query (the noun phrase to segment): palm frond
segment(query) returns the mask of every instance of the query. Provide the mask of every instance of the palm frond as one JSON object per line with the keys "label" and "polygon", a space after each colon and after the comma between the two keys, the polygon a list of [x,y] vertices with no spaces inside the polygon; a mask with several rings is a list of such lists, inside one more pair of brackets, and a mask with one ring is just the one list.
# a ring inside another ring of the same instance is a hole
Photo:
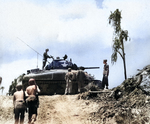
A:
{"label": "palm frond", "polygon": [[122,30],[119,37],[120,41],[123,42],[124,40],[127,41],[129,37],[128,35],[128,31],[127,30],[123,31],[125,30]]}
{"label": "palm frond", "polygon": [[114,64],[117,60],[117,52],[114,52],[111,56],[111,63]]}
{"label": "palm frond", "polygon": [[108,19],[109,19],[109,24],[113,23],[112,24],[113,28],[114,26],[115,32],[115,33],[119,33],[121,29],[121,20],[122,16],[121,18],[121,13],[118,8],[117,10],[116,8],[116,12],[115,10],[113,14],[111,11],[111,13]]}

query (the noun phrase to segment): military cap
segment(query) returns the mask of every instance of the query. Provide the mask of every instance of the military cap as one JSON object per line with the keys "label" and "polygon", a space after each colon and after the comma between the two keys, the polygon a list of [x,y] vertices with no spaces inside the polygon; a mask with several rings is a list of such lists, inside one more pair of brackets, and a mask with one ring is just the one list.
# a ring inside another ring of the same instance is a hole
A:
{"label": "military cap", "polygon": [[44,50],[47,51],[49,51],[49,49]]}
{"label": "military cap", "polygon": [[104,59],[103,62],[107,62],[107,59]]}

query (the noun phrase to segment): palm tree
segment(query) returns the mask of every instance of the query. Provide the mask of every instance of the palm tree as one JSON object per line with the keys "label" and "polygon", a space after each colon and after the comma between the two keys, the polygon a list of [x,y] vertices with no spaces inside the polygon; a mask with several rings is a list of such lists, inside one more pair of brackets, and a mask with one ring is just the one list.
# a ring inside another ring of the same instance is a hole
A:
{"label": "palm tree", "polygon": [[113,54],[111,56],[111,61],[113,65],[117,60],[118,56],[117,55],[119,54],[123,60],[124,69],[124,73],[125,79],[127,79],[126,64],[125,57],[124,42],[125,41],[127,41],[129,37],[128,35],[128,31],[126,30],[122,30],[121,27],[121,13],[117,8],[116,11],[115,10],[113,14],[111,11],[111,15],[109,17],[109,24],[113,23],[112,24],[112,27],[113,25],[115,32],[114,30],[113,44],[112,49],[113,47]]}
{"label": "palm tree", "polygon": [[4,88],[3,85],[0,89],[1,91],[2,89],[2,95],[3,93]]}
{"label": "palm tree", "polygon": [[117,10],[116,8],[116,12],[115,10],[113,14],[111,11],[111,15],[109,17],[109,24],[113,23],[112,26],[114,27],[115,31],[116,34],[120,32],[121,28],[121,20],[122,16],[121,18],[121,13],[118,8]]}
{"label": "palm tree", "polygon": [[12,83],[9,87],[9,95],[13,95],[14,93],[15,91],[16,93],[16,85],[20,82],[22,82],[23,78],[23,76],[26,74],[24,74],[20,75],[16,80],[15,78],[13,82],[12,80]]}
{"label": "palm tree", "polygon": [[20,82],[22,82],[23,78],[23,77],[25,74],[24,73],[17,78],[17,83]]}
{"label": "palm tree", "polygon": [[13,83],[9,86],[9,95],[13,95],[14,93],[15,92],[16,92],[17,79],[13,79],[15,80],[11,82]]}

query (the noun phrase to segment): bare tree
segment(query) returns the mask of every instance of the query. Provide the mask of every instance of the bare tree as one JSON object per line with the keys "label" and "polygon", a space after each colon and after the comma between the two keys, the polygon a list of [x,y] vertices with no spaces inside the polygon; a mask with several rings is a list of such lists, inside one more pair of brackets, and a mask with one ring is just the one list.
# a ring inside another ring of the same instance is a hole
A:
{"label": "bare tree", "polygon": [[112,13],[112,11],[109,17],[109,24],[112,24],[113,28],[114,26],[113,42],[113,47],[112,45],[113,50],[113,54],[111,56],[111,61],[113,65],[117,60],[118,56],[117,57],[118,53],[121,57],[123,61],[124,69],[124,73],[125,79],[127,79],[126,64],[125,57],[124,42],[125,41],[127,41],[129,37],[128,35],[128,31],[126,30],[122,30],[121,27],[121,11],[120,13],[119,9],[115,9],[117,10]]}

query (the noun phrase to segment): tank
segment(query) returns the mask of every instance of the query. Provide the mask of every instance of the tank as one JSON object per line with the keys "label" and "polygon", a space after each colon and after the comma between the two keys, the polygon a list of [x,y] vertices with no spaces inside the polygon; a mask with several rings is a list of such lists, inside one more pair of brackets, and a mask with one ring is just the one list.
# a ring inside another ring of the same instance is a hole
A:
{"label": "tank", "polygon": [[[60,94],[64,94],[65,92],[66,85],[65,76],[68,71],[68,68],[71,68],[74,75],[73,86],[72,90],[73,94],[76,94],[77,92],[78,86],[76,78],[76,75],[79,69],[85,70],[86,69],[95,69],[100,67],[79,67],[75,64],[73,64],[71,58],[70,61],[69,61],[64,58],[65,59],[60,59],[58,56],[55,60],[54,58],[53,61],[46,66],[44,70],[40,70],[39,68],[35,69],[27,70],[27,74],[24,75],[22,83],[23,85],[23,89],[25,90],[28,85],[28,82],[30,78],[34,78],[41,91],[39,94],[40,95],[49,95]],[[84,84],[86,85],[91,82],[93,82],[96,84],[100,83],[100,80],[93,79],[95,78],[89,74],[88,73],[84,71],[86,75],[85,83]]]}

